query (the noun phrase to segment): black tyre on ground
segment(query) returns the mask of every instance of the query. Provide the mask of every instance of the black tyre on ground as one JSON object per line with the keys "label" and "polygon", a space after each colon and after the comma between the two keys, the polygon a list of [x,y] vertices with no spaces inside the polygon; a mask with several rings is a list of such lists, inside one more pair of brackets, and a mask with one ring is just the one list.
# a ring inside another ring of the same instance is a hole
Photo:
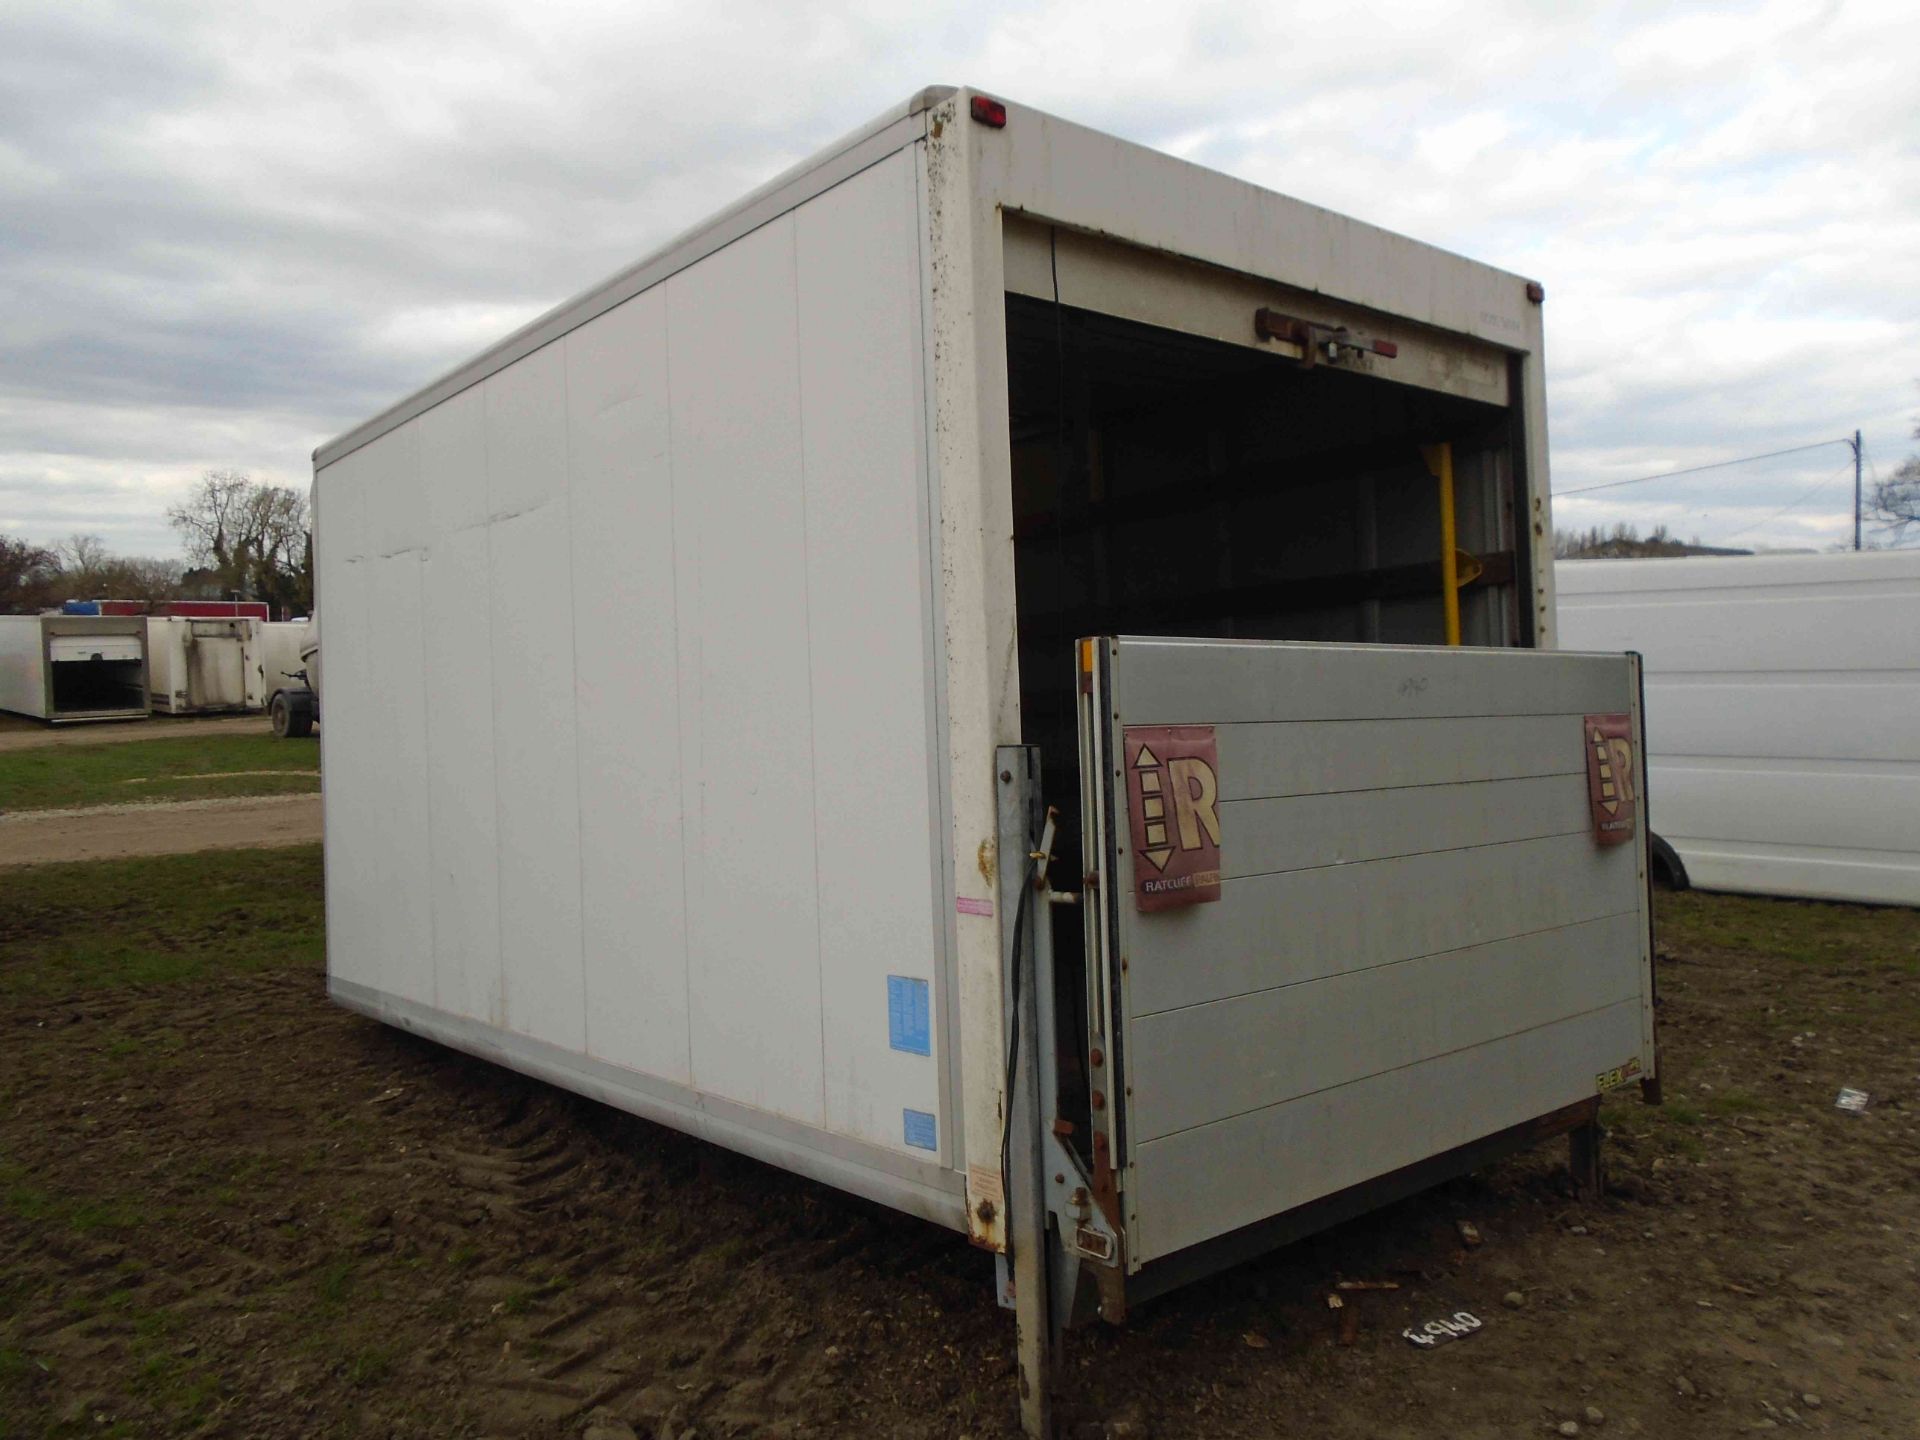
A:
{"label": "black tyre on ground", "polygon": [[1656,834],[1651,837],[1651,857],[1654,882],[1673,890],[1686,890],[1690,888],[1690,881],[1684,863],[1668,842]]}
{"label": "black tyre on ground", "polygon": [[280,738],[303,738],[311,734],[313,722],[311,703],[303,696],[298,696],[282,691],[275,694],[270,705],[270,722],[273,733]]}

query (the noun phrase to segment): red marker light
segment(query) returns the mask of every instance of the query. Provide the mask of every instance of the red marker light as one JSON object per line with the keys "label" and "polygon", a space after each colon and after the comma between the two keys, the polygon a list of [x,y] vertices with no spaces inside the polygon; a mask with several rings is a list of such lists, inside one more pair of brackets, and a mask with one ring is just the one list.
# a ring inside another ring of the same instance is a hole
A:
{"label": "red marker light", "polygon": [[993,128],[1004,128],[1007,120],[1007,112],[1004,104],[984,96],[976,95],[971,98],[971,115],[975,121]]}
{"label": "red marker light", "polygon": [[1384,358],[1396,358],[1398,353],[1397,343],[1383,340],[1374,340],[1371,346],[1373,353]]}

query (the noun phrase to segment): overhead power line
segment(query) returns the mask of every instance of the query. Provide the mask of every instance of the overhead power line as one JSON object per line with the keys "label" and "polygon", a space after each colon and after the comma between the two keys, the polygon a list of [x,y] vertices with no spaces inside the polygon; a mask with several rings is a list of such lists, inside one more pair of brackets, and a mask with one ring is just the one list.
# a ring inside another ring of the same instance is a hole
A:
{"label": "overhead power line", "polygon": [[1832,484],[1834,480],[1846,475],[1849,467],[1843,466],[1819,481],[1802,495],[1760,520],[1753,522],[1723,538],[1723,543],[1744,537],[1754,531],[1772,523],[1791,511],[1796,509]]}
{"label": "overhead power line", "polygon": [[1689,475],[1806,452],[1836,444],[1851,446],[1854,442],[1845,438],[1827,440],[1790,448],[1644,476],[1563,490],[1554,491],[1556,498]]}

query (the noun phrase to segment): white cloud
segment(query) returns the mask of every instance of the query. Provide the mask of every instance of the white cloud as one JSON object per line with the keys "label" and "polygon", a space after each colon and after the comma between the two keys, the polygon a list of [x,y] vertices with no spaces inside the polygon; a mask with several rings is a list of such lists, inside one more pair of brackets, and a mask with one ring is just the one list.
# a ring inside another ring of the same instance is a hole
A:
{"label": "white cloud", "polygon": [[[1546,281],[1554,479],[1564,489],[1863,429],[1888,466],[1906,452],[1920,370],[1920,89],[1909,80],[1920,14],[1900,3],[1540,6],[1519,0],[1395,7],[1117,0],[922,6],[653,3],[341,3],[267,8],[236,0],[81,6],[24,0],[0,16],[0,527],[52,539],[82,520],[133,550],[165,549],[164,503],[204,467],[233,466],[304,484],[308,451],[554,302],[609,273],[923,83],[970,82]],[[1798,544],[1841,523],[1817,454],[1801,468],[1737,470],[1562,501],[1561,519],[1670,519],[1680,532]]]}

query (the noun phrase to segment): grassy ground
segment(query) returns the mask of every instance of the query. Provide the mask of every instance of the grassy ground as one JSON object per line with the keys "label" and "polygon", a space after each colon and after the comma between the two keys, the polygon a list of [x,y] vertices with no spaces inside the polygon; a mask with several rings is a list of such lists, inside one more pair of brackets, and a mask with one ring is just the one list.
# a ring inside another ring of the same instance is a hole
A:
{"label": "grassy ground", "polygon": [[1770,898],[1681,892],[1659,896],[1659,935],[1662,943],[1710,951],[1752,953],[1799,964],[1827,967],[1842,963],[1864,963],[1913,975],[1920,973],[1920,913],[1906,908],[1778,901]]}
{"label": "grassy ground", "polygon": [[94,746],[40,747],[0,753],[0,812],[311,792],[318,789],[319,747],[310,741],[280,741],[269,735],[228,735],[216,734]]}
{"label": "grassy ground", "polygon": [[[1920,974],[1920,911],[1906,908],[1799,902],[1688,891],[1658,895],[1658,933],[1663,972],[1677,956],[1689,963],[1750,967],[1750,983],[1724,1002],[1729,1019],[1775,1053],[1784,1053],[1787,1070],[1801,1069],[1797,1053],[1830,1051],[1834,1035],[1860,1031],[1920,1033],[1920,995],[1900,980]],[[1670,1085],[1661,1106],[1616,1105],[1609,1108],[1609,1127],[1618,1138],[1650,1140],[1688,1163],[1701,1164],[1709,1150],[1708,1132],[1717,1124],[1736,1128],[1744,1117],[1778,1119],[1787,1109],[1778,1069],[1762,1085],[1729,1073],[1685,1089]],[[1795,977],[1839,979],[1839,985],[1800,985]],[[1701,1061],[1716,1047],[1711,1040],[1699,1047]]]}
{"label": "grassy ground", "polygon": [[202,984],[261,969],[291,967],[311,972],[323,966],[321,859],[318,845],[286,849],[161,856],[74,865],[47,865],[10,872],[0,890],[0,1000],[170,983]]}
{"label": "grassy ground", "polygon": [[[185,1085],[203,1065],[191,1015],[199,996],[216,995],[249,974],[293,969],[312,974],[324,963],[320,847],[279,850],[169,856],[27,869],[9,875],[0,890],[0,1011],[31,1014],[52,996],[65,1006],[125,996],[177,997],[171,1022],[140,1032],[112,1025],[86,1046],[84,1088]],[[140,1263],[122,1258],[58,1297],[70,1321],[122,1336],[116,1380],[138,1397],[149,1424],[95,1421],[90,1401],[57,1418],[16,1404],[50,1377],[48,1361],[20,1343],[20,1308],[46,1296],[44,1281],[0,1259],[0,1437],[182,1433],[205,1421],[219,1395],[171,1306],[155,1299]],[[159,1202],[135,1176],[105,1172],[83,1189],[60,1183],[15,1147],[0,1143],[0,1226],[17,1227],[16,1236],[63,1251],[78,1244],[117,1257],[126,1238],[178,1222],[180,1206]],[[237,1207],[259,1164],[243,1154],[223,1157],[181,1155],[197,1190]],[[17,1112],[31,1079],[0,1061],[0,1115]],[[110,758],[103,754],[72,750],[49,753],[61,760]]]}

